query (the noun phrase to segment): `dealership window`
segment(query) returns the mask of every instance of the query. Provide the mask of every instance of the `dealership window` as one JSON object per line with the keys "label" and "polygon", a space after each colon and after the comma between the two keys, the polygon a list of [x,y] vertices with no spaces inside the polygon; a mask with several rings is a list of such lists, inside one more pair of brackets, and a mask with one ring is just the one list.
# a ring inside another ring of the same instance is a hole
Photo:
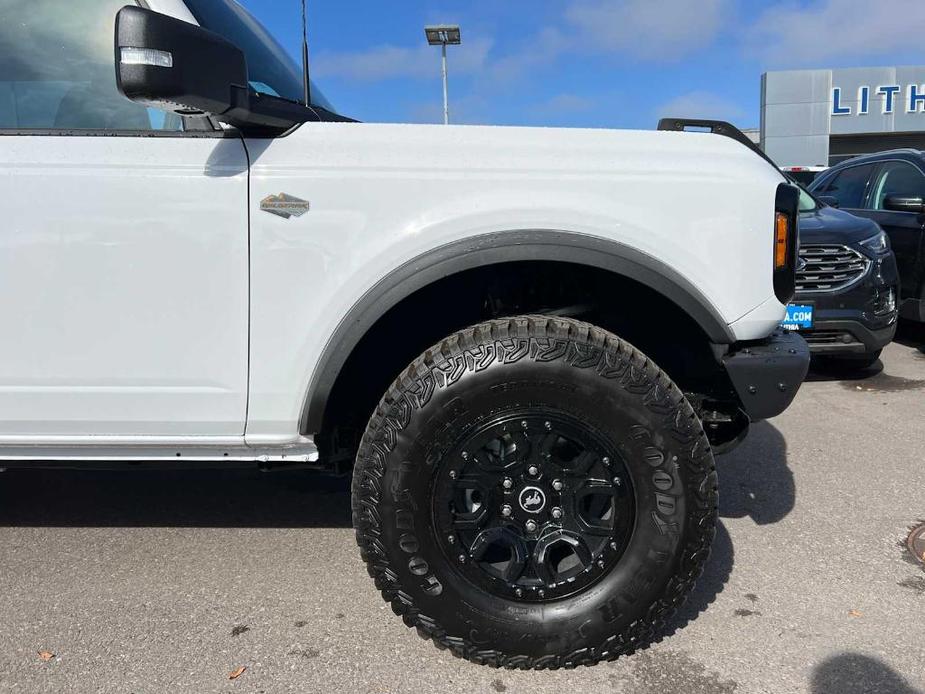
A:
{"label": "dealership window", "polygon": [[899,195],[914,196],[925,198],[925,176],[913,165],[903,162],[896,161],[883,163],[873,189],[873,193],[871,201],[871,208],[877,210],[884,210],[884,199],[890,195]]}
{"label": "dealership window", "polygon": [[816,191],[817,194],[835,198],[838,202],[840,208],[857,209],[863,207],[867,184],[873,171],[873,165],[862,165],[848,168],[835,175],[825,186],[823,190]]}
{"label": "dealership window", "polygon": [[177,116],[136,104],[121,95],[116,87],[113,51],[114,20],[118,10],[126,4],[125,0],[70,0],[66,3],[56,0],[29,0],[29,2],[0,2],[0,129],[14,129],[182,130],[184,122]]}

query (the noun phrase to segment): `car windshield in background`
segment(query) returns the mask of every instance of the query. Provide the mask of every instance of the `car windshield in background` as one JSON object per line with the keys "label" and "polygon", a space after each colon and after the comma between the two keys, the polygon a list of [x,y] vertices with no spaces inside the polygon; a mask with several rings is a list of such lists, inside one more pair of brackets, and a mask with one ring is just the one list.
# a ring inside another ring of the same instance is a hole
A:
{"label": "car windshield in background", "polygon": [[818,209],[819,205],[813,197],[808,192],[801,188],[800,187],[799,206],[799,212],[811,212]]}
{"label": "car windshield in background", "polygon": [[[233,43],[245,53],[250,85],[255,91],[297,102],[303,101],[303,86],[301,70],[287,52],[252,15],[234,0],[186,0],[186,4],[201,26],[222,36]],[[333,113],[337,112],[313,81],[310,86],[311,103]]]}
{"label": "car windshield in background", "polygon": [[817,171],[789,171],[788,173],[794,180],[796,182],[802,186],[809,186],[813,181],[817,175]]}

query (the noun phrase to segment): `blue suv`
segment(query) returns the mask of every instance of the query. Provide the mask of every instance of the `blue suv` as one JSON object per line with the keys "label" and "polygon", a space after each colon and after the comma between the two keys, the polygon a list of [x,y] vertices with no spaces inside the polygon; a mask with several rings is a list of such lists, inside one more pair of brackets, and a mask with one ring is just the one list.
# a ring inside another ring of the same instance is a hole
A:
{"label": "blue suv", "polygon": [[876,222],[853,215],[817,200],[805,191],[801,191],[799,207],[800,245],[796,276],[796,292],[782,327],[801,332],[814,356],[848,368],[867,368],[877,360],[883,347],[893,339],[896,330],[899,283],[896,262],[887,238]]}
{"label": "blue suv", "polygon": [[925,321],[925,153],[912,149],[899,149],[853,158],[824,171],[813,182],[809,190],[822,200],[858,216],[867,218],[880,225],[888,237],[896,258],[901,286],[900,317],[919,322]]}

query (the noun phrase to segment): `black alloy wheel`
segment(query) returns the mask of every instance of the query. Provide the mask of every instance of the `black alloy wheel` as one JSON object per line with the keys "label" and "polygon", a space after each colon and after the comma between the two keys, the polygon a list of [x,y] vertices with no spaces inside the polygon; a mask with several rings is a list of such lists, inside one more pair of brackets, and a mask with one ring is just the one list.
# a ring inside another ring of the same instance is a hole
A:
{"label": "black alloy wheel", "polygon": [[690,591],[708,555],[715,528],[717,489],[712,451],[699,419],[682,393],[662,371],[640,351],[605,330],[572,319],[522,316],[480,324],[453,334],[422,354],[397,378],[382,399],[363,436],[354,471],[352,499],[354,524],[361,554],[384,599],[409,627],[456,655],[480,664],[526,669],[561,668],[609,660],[643,647],[671,632],[670,618]]}
{"label": "black alloy wheel", "polygon": [[444,553],[473,584],[493,594],[516,600],[546,600],[574,594],[597,580],[619,560],[632,530],[635,512],[631,479],[617,451],[601,434],[584,423],[561,414],[526,412],[502,416],[467,434],[444,461],[434,479],[433,508],[434,520]]}

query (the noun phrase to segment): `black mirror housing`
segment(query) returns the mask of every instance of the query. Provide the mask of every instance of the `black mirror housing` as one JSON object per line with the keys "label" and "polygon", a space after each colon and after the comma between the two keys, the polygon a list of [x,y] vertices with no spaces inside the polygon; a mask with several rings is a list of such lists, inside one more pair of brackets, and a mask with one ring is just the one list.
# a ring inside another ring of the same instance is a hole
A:
{"label": "black mirror housing", "polygon": [[115,57],[117,86],[122,94],[136,102],[185,115],[209,114],[219,118],[248,95],[247,68],[243,52],[221,36],[192,24],[141,7],[125,6],[118,12],[115,25]]}
{"label": "black mirror housing", "polygon": [[925,200],[920,196],[896,194],[886,195],[883,201],[883,209],[898,212],[905,212],[919,214],[925,213]]}
{"label": "black mirror housing", "polygon": [[141,104],[185,115],[211,115],[220,121],[240,128],[248,134],[256,136],[275,136],[302,122],[318,118],[317,113],[302,104],[255,92],[250,88],[245,56],[240,49],[220,35],[189,23],[138,6],[125,6],[118,12],[115,25],[115,61],[117,87],[124,96]]}

